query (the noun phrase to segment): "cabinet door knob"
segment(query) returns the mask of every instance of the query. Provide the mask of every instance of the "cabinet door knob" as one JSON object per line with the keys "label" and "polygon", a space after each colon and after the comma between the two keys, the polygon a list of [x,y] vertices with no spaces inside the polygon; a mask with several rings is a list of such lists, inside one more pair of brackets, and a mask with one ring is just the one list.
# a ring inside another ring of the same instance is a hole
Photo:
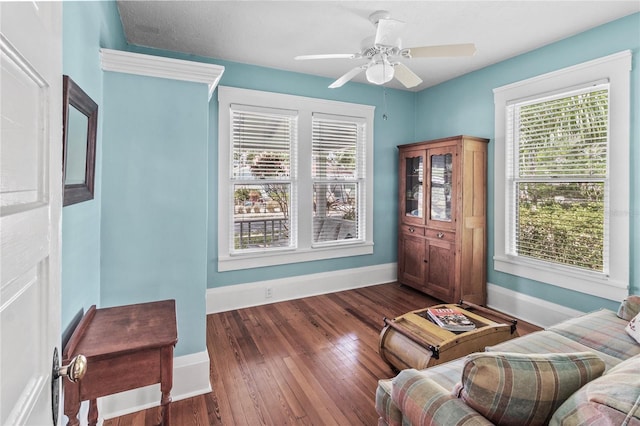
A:
{"label": "cabinet door knob", "polygon": [[437,238],[442,239],[444,237],[444,233],[440,232],[437,234]]}
{"label": "cabinet door knob", "polygon": [[413,228],[409,228],[409,232],[412,233],[416,232],[415,231],[415,229]]}
{"label": "cabinet door knob", "polygon": [[426,259],[423,260],[424,263],[428,263],[428,260]]}

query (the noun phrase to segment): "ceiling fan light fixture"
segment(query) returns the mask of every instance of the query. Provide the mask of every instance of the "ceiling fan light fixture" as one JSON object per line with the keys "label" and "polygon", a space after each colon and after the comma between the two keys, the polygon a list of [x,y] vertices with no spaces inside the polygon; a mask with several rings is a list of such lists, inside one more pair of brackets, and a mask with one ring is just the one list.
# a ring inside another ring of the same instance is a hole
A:
{"label": "ceiling fan light fixture", "polygon": [[369,61],[352,69],[329,85],[331,89],[341,87],[365,70],[367,82],[377,85],[383,85],[395,78],[403,86],[408,89],[419,86],[423,82],[421,78],[407,67],[402,61],[417,58],[449,57],[472,56],[476,50],[473,43],[423,46],[403,48],[400,35],[405,23],[391,18],[389,12],[380,10],[370,14],[370,21],[376,28],[376,35],[365,38],[362,43],[360,52],[352,54],[326,54],[304,55],[295,57],[296,60],[345,58]]}
{"label": "ceiling fan light fixture", "polygon": [[393,79],[394,75],[394,69],[392,65],[387,61],[383,61],[381,62],[377,62],[369,66],[366,71],[366,77],[369,82],[377,85],[381,85],[388,82]]}

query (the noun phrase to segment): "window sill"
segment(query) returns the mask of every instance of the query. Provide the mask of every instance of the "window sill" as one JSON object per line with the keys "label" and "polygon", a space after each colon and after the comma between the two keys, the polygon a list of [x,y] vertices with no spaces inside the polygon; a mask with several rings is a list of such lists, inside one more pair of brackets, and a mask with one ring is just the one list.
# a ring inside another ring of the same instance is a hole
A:
{"label": "window sill", "polygon": [[506,255],[494,256],[494,270],[533,280],[555,286],[610,300],[619,301],[628,296],[628,283],[616,281],[610,277],[600,274],[586,272],[544,262],[529,261]]}
{"label": "window sill", "polygon": [[220,272],[279,265],[311,261],[373,254],[373,242],[365,242],[365,243],[345,245],[335,245],[318,247],[288,251],[282,251],[267,253],[250,253],[238,255],[229,255],[218,258],[218,271]]}

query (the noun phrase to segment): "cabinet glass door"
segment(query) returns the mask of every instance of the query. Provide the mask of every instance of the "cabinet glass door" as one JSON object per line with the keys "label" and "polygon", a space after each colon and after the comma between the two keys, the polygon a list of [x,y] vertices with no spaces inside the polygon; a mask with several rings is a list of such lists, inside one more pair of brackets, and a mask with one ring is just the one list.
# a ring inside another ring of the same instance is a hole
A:
{"label": "cabinet glass door", "polygon": [[422,218],[424,214],[423,209],[423,156],[421,155],[411,157],[409,156],[405,158],[405,171],[406,175],[404,180],[405,182],[405,215],[411,217]]}
{"label": "cabinet glass door", "polygon": [[450,153],[439,155],[430,155],[431,176],[430,191],[430,219],[439,221],[452,222],[452,187],[453,165],[453,155]]}

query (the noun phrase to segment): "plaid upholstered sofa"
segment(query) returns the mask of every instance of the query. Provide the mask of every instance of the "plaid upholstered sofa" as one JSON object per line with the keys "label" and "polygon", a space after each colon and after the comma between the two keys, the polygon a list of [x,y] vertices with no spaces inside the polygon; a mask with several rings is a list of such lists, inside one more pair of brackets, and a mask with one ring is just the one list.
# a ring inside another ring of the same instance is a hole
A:
{"label": "plaid upholstered sofa", "polygon": [[617,425],[640,426],[640,344],[630,336],[628,325],[636,316],[640,317],[640,296],[630,296],[621,305],[617,313],[609,310],[600,310],[560,323],[545,330],[533,333],[487,348],[486,352],[478,353],[420,371],[412,369],[403,370],[393,379],[380,380],[376,393],[376,409],[379,415],[379,426],[394,425],[526,425]]}

